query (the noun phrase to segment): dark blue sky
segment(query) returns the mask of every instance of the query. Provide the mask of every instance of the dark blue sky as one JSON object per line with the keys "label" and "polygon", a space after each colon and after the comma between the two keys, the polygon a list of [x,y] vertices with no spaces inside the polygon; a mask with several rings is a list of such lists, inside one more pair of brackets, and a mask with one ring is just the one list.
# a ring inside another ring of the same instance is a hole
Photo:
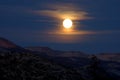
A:
{"label": "dark blue sky", "polygon": [[[13,41],[14,42],[19,45],[24,46],[46,46],[50,47],[54,49],[63,50],[77,50],[82,51],[87,53],[91,53],[112,52],[120,52],[120,0],[58,0],[7,0],[0,0],[0,37],[3,37]],[[61,29],[61,28],[64,15],[67,16],[69,15],[73,20],[73,22],[75,30],[73,33],[69,34],[65,34],[59,30]]]}

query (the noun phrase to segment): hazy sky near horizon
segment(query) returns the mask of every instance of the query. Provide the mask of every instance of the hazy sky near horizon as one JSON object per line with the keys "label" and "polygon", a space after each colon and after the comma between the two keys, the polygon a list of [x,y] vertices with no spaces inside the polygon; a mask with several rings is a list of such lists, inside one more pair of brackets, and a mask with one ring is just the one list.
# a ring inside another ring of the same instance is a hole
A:
{"label": "hazy sky near horizon", "polygon": [[[46,46],[50,47],[54,49],[63,50],[77,50],[82,51],[87,53],[91,53],[112,52],[120,52],[120,0],[58,0],[7,0],[0,0],[0,37],[3,37],[8,39],[14,42],[19,45],[23,46]],[[62,21],[63,21],[65,17],[70,17],[73,21],[73,23],[74,31],[67,34],[64,32],[62,32]]]}

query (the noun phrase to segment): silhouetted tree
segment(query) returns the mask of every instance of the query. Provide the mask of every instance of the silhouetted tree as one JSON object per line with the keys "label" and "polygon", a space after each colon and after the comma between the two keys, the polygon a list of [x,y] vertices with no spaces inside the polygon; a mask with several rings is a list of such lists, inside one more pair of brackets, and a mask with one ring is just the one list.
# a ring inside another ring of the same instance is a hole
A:
{"label": "silhouetted tree", "polygon": [[105,72],[107,71],[105,70],[104,69],[100,64],[100,60],[96,57],[98,56],[93,55],[90,57],[91,63],[90,61],[90,66],[88,68],[89,73],[93,78],[93,80],[103,80],[101,79],[108,80],[114,80],[110,77],[109,73]]}
{"label": "silhouetted tree", "polygon": [[95,71],[99,68],[100,60],[94,55],[92,55],[91,58],[91,62],[90,67]]}

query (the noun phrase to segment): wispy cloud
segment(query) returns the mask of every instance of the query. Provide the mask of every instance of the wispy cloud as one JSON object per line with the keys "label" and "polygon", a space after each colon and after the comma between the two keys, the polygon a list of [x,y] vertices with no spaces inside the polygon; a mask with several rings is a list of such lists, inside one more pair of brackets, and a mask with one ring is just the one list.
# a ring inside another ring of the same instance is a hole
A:
{"label": "wispy cloud", "polygon": [[41,10],[37,10],[33,11],[35,13],[41,16],[54,17],[52,18],[62,19],[69,18],[73,20],[83,20],[92,18],[88,16],[88,12],[85,11],[72,4],[68,3],[68,4],[61,3],[63,4],[47,4],[47,5],[43,7],[45,8]]}
{"label": "wispy cloud", "polygon": [[[73,31],[69,33],[68,31],[68,33],[57,31],[50,31],[44,32],[46,31],[40,32],[41,31],[35,32],[34,36],[35,34],[35,37],[34,37],[37,41],[46,42],[63,43],[77,43],[86,41],[90,41],[94,39],[96,39],[96,35],[98,37],[104,36],[108,37],[109,34],[110,36],[114,34],[120,34],[120,33],[119,29],[118,31],[114,30],[116,31],[106,30],[108,31]],[[43,36],[40,36],[41,35]]]}

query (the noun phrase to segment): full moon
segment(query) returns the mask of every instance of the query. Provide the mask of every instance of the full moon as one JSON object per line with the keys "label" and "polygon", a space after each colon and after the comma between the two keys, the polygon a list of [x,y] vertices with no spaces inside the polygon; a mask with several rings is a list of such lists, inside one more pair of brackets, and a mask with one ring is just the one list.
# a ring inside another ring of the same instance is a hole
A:
{"label": "full moon", "polygon": [[65,19],[63,22],[63,24],[64,28],[68,29],[72,27],[72,20],[68,19]]}

